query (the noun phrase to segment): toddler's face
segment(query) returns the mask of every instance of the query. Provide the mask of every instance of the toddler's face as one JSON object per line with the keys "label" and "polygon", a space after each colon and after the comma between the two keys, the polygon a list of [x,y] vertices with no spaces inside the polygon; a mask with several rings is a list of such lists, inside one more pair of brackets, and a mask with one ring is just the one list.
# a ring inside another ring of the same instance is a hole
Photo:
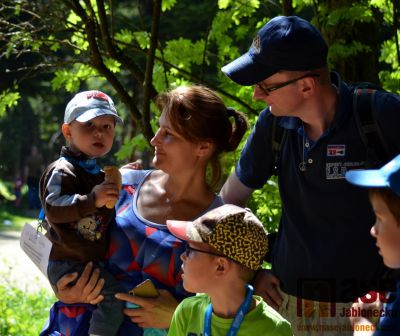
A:
{"label": "toddler's face", "polygon": [[371,234],[377,241],[376,245],[378,246],[380,255],[382,255],[385,265],[391,268],[400,268],[400,225],[386,204],[380,196],[372,196],[371,201],[376,217],[376,221],[374,225],[371,229]]}
{"label": "toddler's face", "polygon": [[[108,153],[112,147],[115,129],[115,121],[113,117],[109,115],[103,115],[82,123],[77,121],[74,121],[70,124],[66,126],[67,128],[63,133],[70,145],[74,147],[85,154],[90,158],[96,158],[101,157]],[[66,123],[62,126],[65,127]]]}

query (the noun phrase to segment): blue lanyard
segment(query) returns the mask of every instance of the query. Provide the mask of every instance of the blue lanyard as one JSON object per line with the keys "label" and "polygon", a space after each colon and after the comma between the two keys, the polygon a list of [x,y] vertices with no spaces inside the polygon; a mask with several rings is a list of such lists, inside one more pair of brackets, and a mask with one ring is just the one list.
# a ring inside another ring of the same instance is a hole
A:
{"label": "blue lanyard", "polygon": [[[244,318],[250,307],[252,300],[254,290],[251,285],[247,284],[247,291],[246,296],[237,313],[236,314],[234,319],[226,336],[235,336],[237,333]],[[207,308],[205,313],[204,330],[204,336],[211,336],[211,326],[212,308],[212,304],[210,303]]]}

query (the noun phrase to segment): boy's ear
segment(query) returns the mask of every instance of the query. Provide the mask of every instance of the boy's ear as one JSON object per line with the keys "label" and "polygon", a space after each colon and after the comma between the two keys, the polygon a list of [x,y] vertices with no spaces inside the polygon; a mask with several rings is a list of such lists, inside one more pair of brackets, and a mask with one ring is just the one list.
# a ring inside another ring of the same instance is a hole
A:
{"label": "boy's ear", "polygon": [[63,123],[61,127],[61,130],[64,137],[68,142],[71,137],[71,133],[70,129],[69,124],[65,123]]}
{"label": "boy's ear", "polygon": [[226,274],[230,269],[231,268],[231,264],[227,258],[223,257],[220,257],[216,259],[217,261],[216,274],[221,276],[222,275]]}

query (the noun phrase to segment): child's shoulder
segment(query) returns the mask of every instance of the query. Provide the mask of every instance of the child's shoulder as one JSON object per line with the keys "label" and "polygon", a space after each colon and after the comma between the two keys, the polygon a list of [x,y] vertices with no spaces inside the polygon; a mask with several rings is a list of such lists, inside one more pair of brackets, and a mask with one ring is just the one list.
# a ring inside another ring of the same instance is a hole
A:
{"label": "child's shoulder", "polygon": [[206,308],[210,302],[210,297],[206,294],[195,294],[197,295],[190,296],[182,300],[179,305],[181,309],[188,309],[189,307],[192,309],[206,309]]}
{"label": "child's shoulder", "polygon": [[[254,297],[257,301],[256,309],[253,310],[252,318],[262,323],[263,327],[270,331],[268,334],[275,335],[292,335],[291,324],[274,309],[267,304],[260,296],[254,295]],[[256,323],[253,324],[255,327]]]}

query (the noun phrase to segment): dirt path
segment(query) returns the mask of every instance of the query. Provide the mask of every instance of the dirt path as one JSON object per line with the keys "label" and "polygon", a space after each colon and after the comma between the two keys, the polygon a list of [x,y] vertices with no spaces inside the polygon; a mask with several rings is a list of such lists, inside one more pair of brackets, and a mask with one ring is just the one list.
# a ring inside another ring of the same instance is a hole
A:
{"label": "dirt path", "polygon": [[52,291],[46,278],[24,252],[19,245],[20,232],[15,232],[11,231],[3,232],[0,231],[0,280],[3,284],[4,281],[10,281],[15,285],[24,290],[31,291],[36,291],[42,288]]}

